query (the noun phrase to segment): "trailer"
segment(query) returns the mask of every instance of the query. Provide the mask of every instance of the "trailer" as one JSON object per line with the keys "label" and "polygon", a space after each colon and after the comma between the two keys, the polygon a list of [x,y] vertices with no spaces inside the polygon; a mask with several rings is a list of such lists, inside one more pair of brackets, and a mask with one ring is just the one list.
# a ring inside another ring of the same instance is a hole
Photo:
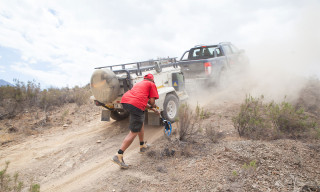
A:
{"label": "trailer", "polygon": [[[184,101],[187,100],[188,96],[185,90],[185,83],[184,85],[185,78],[179,66],[177,65],[176,58],[159,58],[159,59],[108,66],[98,67],[96,68],[91,77],[90,86],[93,94],[92,99],[97,106],[103,107],[101,118],[102,121],[109,121],[110,117],[117,121],[127,118],[129,114],[126,110],[124,110],[120,102],[123,94],[132,88],[137,83],[143,80],[144,76],[149,73],[154,74],[154,81],[158,90],[159,98],[156,102],[157,107],[158,106],[162,116],[169,121],[173,122],[178,118],[179,104]],[[147,110],[146,122],[151,125],[160,125],[160,117],[151,110]]]}

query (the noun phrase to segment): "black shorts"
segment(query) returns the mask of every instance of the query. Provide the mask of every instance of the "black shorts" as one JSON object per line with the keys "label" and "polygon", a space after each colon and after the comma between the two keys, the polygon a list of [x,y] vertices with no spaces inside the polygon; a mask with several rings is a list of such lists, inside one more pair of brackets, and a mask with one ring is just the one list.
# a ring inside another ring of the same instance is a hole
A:
{"label": "black shorts", "polygon": [[124,103],[122,103],[124,109],[128,111],[130,115],[129,123],[129,129],[133,132],[140,132],[143,124],[144,122],[145,116],[144,111],[130,104]]}

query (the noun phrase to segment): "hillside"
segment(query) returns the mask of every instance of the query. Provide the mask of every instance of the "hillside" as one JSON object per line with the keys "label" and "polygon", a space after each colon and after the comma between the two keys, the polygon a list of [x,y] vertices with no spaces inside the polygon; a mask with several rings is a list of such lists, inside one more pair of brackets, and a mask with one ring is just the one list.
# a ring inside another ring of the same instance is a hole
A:
{"label": "hillside", "polygon": [[0,79],[0,86],[14,86],[12,84],[2,79]]}
{"label": "hillside", "polygon": [[[145,126],[145,137],[152,148],[145,154],[138,154],[138,140],[134,142],[125,153],[124,159],[131,167],[127,170],[122,170],[110,161],[111,157],[115,154],[128,131],[128,120],[105,122],[100,122],[100,109],[91,103],[80,105],[73,103],[54,108],[46,114],[38,110],[27,111],[10,119],[4,119],[0,121],[1,142],[0,151],[0,168],[4,167],[6,161],[10,161],[8,173],[12,174],[18,171],[20,175],[20,179],[25,181],[27,185],[32,180],[40,185],[41,191],[173,191],[319,191],[320,175],[320,147],[319,140],[311,138],[285,138],[266,140],[257,140],[239,136],[232,119],[239,113],[243,99],[231,99],[217,94],[201,107],[201,117],[194,132],[185,140],[179,140],[178,122],[174,124],[174,135],[169,139],[164,137],[162,126]],[[191,111],[197,111],[192,106]]]}

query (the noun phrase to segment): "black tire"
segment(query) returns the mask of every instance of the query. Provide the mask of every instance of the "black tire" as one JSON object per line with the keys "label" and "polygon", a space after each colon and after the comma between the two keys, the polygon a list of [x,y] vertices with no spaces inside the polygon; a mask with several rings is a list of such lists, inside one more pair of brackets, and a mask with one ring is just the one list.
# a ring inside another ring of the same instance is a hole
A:
{"label": "black tire", "polygon": [[226,76],[226,72],[227,72],[225,68],[223,68],[216,77],[213,78],[213,81],[210,81],[210,82],[209,86],[214,87],[219,87],[224,84],[225,84],[226,77],[224,76]]}
{"label": "black tire", "polygon": [[168,94],[165,99],[163,107],[164,110],[163,110],[162,114],[164,118],[165,119],[171,122],[173,122],[177,119],[178,115],[179,107],[179,100],[176,96],[172,94]]}
{"label": "black tire", "polygon": [[129,114],[126,110],[122,111],[121,111],[113,110],[115,111],[111,111],[110,116],[111,118],[117,121],[120,121],[126,119],[129,115]]}

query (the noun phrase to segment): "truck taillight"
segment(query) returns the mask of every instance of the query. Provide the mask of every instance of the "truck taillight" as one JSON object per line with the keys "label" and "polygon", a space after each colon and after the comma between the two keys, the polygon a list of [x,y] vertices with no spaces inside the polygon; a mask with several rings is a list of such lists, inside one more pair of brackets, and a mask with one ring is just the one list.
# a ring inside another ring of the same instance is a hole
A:
{"label": "truck taillight", "polygon": [[210,75],[211,73],[211,63],[209,62],[205,62],[204,65],[205,69],[205,73],[206,75]]}

